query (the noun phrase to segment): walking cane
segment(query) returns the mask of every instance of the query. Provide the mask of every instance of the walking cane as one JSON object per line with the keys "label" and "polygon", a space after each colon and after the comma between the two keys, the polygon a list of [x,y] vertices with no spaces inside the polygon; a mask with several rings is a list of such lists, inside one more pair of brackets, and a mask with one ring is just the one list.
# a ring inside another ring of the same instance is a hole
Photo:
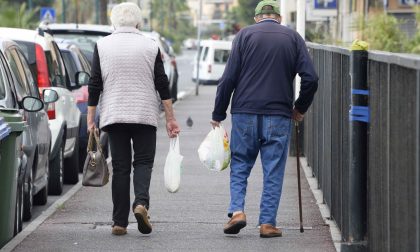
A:
{"label": "walking cane", "polygon": [[300,227],[300,232],[303,233],[304,231],[303,225],[302,208],[301,188],[300,173],[300,157],[299,138],[299,122],[297,121],[295,121],[295,125],[296,137],[295,139],[296,143],[296,147],[297,167],[297,171],[298,189],[298,193],[299,207]]}

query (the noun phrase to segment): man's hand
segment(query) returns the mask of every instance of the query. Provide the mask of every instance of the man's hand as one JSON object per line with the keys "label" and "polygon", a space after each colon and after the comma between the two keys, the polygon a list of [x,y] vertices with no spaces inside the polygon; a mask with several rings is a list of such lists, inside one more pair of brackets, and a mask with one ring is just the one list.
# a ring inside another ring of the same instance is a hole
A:
{"label": "man's hand", "polygon": [[218,121],[211,120],[210,123],[212,125],[213,129],[220,126],[220,122]]}
{"label": "man's hand", "polygon": [[298,122],[301,122],[303,120],[304,116],[304,115],[299,112],[295,107],[293,110],[293,114],[292,119]]}
{"label": "man's hand", "polygon": [[179,134],[180,130],[180,128],[176,120],[174,119],[169,119],[171,120],[167,120],[166,125],[167,133],[170,138],[174,138],[175,137]]}

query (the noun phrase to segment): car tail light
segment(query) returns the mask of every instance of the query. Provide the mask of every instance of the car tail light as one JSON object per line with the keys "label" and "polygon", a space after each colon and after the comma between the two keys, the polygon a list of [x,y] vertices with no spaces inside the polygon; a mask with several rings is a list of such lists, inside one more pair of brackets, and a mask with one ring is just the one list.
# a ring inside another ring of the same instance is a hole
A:
{"label": "car tail light", "polygon": [[212,71],[212,65],[208,65],[208,73],[211,73]]}
{"label": "car tail light", "polygon": [[48,73],[48,69],[46,57],[44,51],[40,45],[36,43],[35,48],[36,57],[37,65],[37,75],[38,87],[49,87],[51,86]]}
{"label": "car tail light", "polygon": [[47,115],[48,113],[48,118],[51,120],[55,119],[56,117],[55,104],[53,103],[49,103],[48,106]]}

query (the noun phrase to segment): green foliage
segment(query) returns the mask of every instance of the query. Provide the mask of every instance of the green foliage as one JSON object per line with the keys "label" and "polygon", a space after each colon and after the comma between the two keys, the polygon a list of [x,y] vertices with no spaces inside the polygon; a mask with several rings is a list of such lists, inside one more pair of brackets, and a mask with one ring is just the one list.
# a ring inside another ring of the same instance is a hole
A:
{"label": "green foliage", "polygon": [[393,52],[404,52],[406,48],[407,41],[407,37],[404,32],[400,30],[401,21],[399,21],[393,16],[383,13],[381,14],[371,15],[366,22],[363,18],[358,19],[355,26],[357,30],[361,33],[361,38],[369,43],[369,49],[386,51]]}
{"label": "green foliage", "polygon": [[254,23],[254,19],[255,9],[257,5],[261,0],[239,0],[238,2],[238,6],[235,7],[228,13],[227,18],[232,22],[230,23],[238,24],[242,26],[246,26]]}
{"label": "green foliage", "polygon": [[152,14],[153,12],[152,23],[152,29],[158,32],[168,40],[172,43],[173,48],[176,53],[180,52],[181,45],[183,41],[187,38],[195,35],[195,30],[192,26],[191,18],[189,16],[189,8],[186,0],[151,0]]}
{"label": "green foliage", "polygon": [[[38,22],[38,16],[36,15],[39,11],[39,7],[31,10],[28,10],[25,2],[19,5],[15,3],[10,3],[6,1],[0,1],[0,22],[1,26],[5,27],[22,28],[27,28],[31,29],[36,27]],[[18,9],[18,11],[15,10]]]}
{"label": "green foliage", "polygon": [[416,33],[412,39],[408,41],[407,46],[409,52],[413,53],[420,54],[420,7],[417,7],[416,10],[416,17],[417,29]]}

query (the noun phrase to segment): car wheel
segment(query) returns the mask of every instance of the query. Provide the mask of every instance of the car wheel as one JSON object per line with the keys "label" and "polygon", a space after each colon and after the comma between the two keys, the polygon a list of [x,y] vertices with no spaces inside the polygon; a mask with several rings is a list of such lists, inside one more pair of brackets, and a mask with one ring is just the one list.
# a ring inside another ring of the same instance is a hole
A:
{"label": "car wheel", "polygon": [[23,203],[23,221],[27,221],[31,219],[32,215],[33,199],[33,169],[30,169],[29,174],[25,180],[24,183],[24,188],[27,190],[24,190]]}
{"label": "car wheel", "polygon": [[63,190],[63,181],[64,159],[64,152],[65,142],[63,138],[63,141],[59,151],[54,158],[54,159],[50,161],[49,168],[49,178],[48,182],[49,192],[50,195],[61,195],[61,194]]}
{"label": "car wheel", "polygon": [[74,150],[72,154],[69,158],[65,159],[64,167],[64,183],[69,184],[76,184],[79,180],[79,140],[78,136],[76,136],[75,141]]}
{"label": "car wheel", "polygon": [[47,203],[48,197],[48,185],[47,185],[42,189],[35,195],[34,194],[33,201],[34,205],[45,205]]}
{"label": "car wheel", "polygon": [[24,195],[23,184],[22,182],[19,186],[18,184],[16,199],[15,221],[14,226],[14,235],[16,235],[20,232],[22,231],[23,211],[23,201]]}

